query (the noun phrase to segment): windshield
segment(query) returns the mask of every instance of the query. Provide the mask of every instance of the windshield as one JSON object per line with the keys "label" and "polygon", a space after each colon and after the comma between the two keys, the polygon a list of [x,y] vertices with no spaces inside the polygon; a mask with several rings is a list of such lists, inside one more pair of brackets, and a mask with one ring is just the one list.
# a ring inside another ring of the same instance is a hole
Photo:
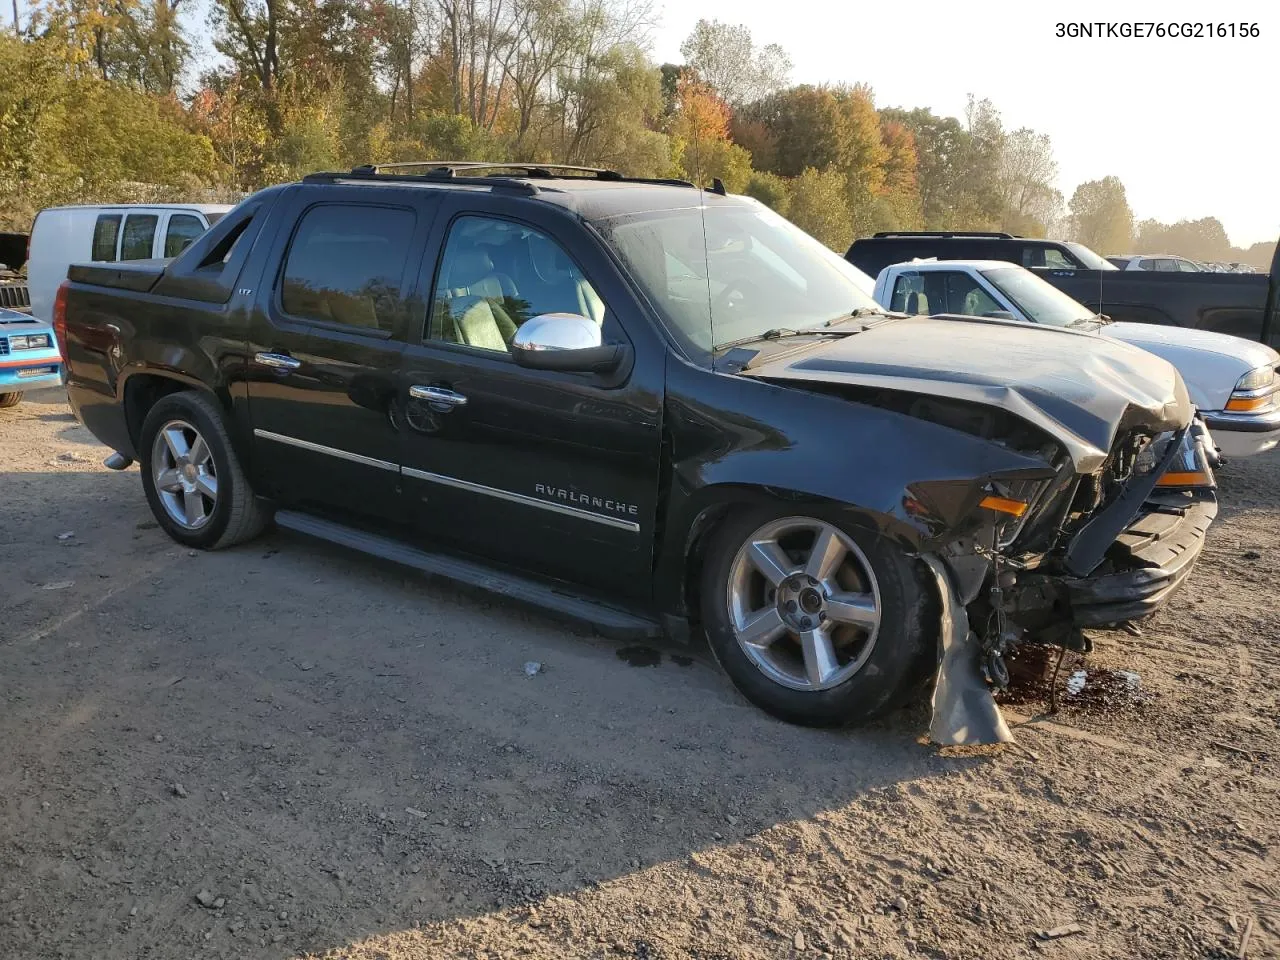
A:
{"label": "windshield", "polygon": [[1097,318],[1087,308],[1031,272],[1019,267],[1011,266],[983,270],[981,274],[1027,316],[1033,322],[1055,326],[1066,326]]}
{"label": "windshield", "polygon": [[708,353],[731,343],[759,337],[768,331],[801,330],[845,317],[856,311],[883,312],[873,299],[874,280],[814,239],[758,202],[734,197],[735,202],[617,216],[593,221],[594,226],[614,249],[673,332],[695,352]]}
{"label": "windshield", "polygon": [[1116,270],[1117,268],[1114,264],[1109,262],[1084,245],[1074,242],[1067,242],[1063,244],[1076,256],[1087,269],[1100,270]]}

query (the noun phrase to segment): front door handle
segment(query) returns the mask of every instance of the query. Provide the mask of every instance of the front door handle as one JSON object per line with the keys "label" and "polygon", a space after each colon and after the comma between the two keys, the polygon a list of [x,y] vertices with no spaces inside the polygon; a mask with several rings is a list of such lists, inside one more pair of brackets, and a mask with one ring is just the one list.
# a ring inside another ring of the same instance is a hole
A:
{"label": "front door handle", "polygon": [[283,354],[264,352],[260,352],[255,355],[255,360],[258,364],[279,370],[292,371],[299,369],[303,365],[301,361]]}
{"label": "front door handle", "polygon": [[409,389],[409,394],[412,398],[426,401],[431,404],[445,406],[451,408],[466,405],[467,397],[450,389],[434,386],[413,385]]}

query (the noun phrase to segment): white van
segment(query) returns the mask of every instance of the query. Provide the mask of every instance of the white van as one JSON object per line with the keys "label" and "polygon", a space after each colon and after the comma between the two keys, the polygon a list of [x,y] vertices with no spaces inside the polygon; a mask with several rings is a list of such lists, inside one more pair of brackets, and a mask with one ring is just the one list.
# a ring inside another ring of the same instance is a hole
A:
{"label": "white van", "polygon": [[225,204],[175,204],[129,205],[71,206],[47,208],[38,213],[32,226],[27,261],[27,281],[32,315],[51,323],[53,302],[58,286],[66,278],[69,264],[91,261],[124,261],[174,257],[233,206]]}

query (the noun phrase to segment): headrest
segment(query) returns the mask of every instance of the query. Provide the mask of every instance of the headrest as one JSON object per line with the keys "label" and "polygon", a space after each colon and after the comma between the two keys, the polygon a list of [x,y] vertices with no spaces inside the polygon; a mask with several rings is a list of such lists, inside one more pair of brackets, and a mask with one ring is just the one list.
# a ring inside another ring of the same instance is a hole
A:
{"label": "headrest", "polygon": [[488,254],[481,250],[473,248],[458,251],[453,255],[448,282],[450,287],[468,287],[493,273],[494,269],[492,261]]}

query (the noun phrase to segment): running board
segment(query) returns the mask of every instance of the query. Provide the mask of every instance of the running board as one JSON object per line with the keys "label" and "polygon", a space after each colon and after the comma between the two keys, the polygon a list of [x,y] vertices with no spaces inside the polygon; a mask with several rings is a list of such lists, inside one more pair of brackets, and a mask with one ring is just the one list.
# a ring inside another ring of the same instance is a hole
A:
{"label": "running board", "polygon": [[565,592],[536,581],[493,569],[475,562],[421,550],[401,542],[296,511],[280,510],[275,513],[275,522],[279,527],[324,540],[467,585],[472,586],[590,625],[604,635],[621,639],[656,638],[663,634],[658,622],[617,607]]}

